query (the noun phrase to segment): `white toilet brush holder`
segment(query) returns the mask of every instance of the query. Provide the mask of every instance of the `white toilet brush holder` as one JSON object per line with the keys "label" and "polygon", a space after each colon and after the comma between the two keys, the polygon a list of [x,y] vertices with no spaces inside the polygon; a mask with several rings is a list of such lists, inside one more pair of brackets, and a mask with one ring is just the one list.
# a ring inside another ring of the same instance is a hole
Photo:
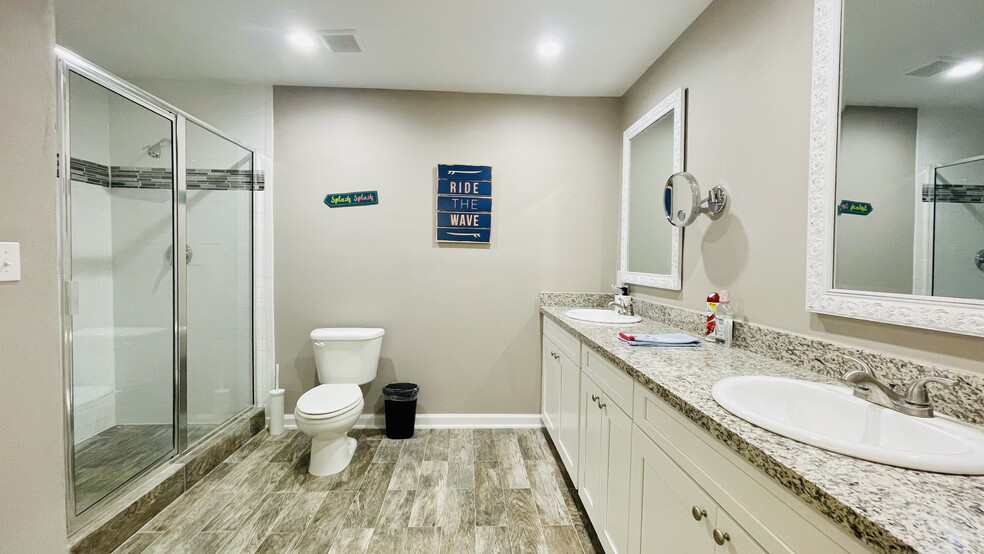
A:
{"label": "white toilet brush holder", "polygon": [[270,435],[275,436],[283,433],[284,427],[284,389],[277,388],[270,391],[269,396],[269,408],[270,416],[269,431]]}

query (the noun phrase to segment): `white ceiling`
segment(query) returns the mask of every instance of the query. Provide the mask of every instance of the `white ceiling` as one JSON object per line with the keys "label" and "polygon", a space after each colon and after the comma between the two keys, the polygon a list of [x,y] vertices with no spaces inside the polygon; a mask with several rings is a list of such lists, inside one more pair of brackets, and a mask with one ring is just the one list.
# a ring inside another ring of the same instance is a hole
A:
{"label": "white ceiling", "polygon": [[[56,0],[57,43],[126,78],[162,78],[198,81],[203,80],[242,83],[510,93],[568,96],[620,96],[700,14],[711,0],[284,0]],[[322,47],[305,54],[285,45],[284,33],[296,27],[311,30],[354,29],[364,52],[356,54],[332,54]],[[554,60],[543,60],[536,53],[537,42],[548,36],[564,44],[564,51]]]}
{"label": "white ceiling", "polygon": [[845,8],[845,25],[843,83],[843,98],[845,104],[920,108],[955,106],[984,106],[984,72],[964,79],[948,79],[942,74],[930,77],[912,77],[905,74],[942,57],[984,60],[984,0],[847,0]]}

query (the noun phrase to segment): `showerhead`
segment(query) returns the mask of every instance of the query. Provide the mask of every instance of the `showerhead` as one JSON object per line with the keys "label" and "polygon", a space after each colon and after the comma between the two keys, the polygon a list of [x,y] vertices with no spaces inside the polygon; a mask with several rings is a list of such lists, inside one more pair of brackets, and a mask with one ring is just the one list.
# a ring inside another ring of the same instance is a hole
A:
{"label": "showerhead", "polygon": [[144,148],[149,156],[156,159],[160,158],[163,146],[172,144],[170,138],[163,138],[156,143],[152,145],[146,146]]}

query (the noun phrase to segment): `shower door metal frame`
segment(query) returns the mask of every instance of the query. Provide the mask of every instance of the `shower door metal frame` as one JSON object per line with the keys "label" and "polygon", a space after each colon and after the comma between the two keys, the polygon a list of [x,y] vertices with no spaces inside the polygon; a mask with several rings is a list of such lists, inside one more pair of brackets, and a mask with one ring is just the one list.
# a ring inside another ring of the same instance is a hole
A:
{"label": "shower door metal frame", "polygon": [[[71,172],[70,167],[71,153],[69,76],[75,73],[171,121],[173,186],[172,205],[172,252],[185,252],[187,245],[187,197],[185,135],[187,120],[250,152],[253,184],[249,198],[250,265],[249,269],[250,327],[250,390],[251,406],[256,404],[255,378],[256,356],[254,277],[254,198],[257,182],[255,149],[233,138],[216,128],[120,78],[62,47],[56,47],[57,66],[58,218],[58,247],[61,324],[62,328],[61,351],[63,382],[67,528],[70,535],[100,516],[108,503],[130,491],[141,478],[188,449],[187,363],[187,257],[180,255],[173,256],[172,302],[173,340],[173,446],[168,452],[89,507],[77,513],[75,493],[74,427],[73,328],[70,310],[72,299]],[[235,418],[234,416],[221,423],[219,428]]]}

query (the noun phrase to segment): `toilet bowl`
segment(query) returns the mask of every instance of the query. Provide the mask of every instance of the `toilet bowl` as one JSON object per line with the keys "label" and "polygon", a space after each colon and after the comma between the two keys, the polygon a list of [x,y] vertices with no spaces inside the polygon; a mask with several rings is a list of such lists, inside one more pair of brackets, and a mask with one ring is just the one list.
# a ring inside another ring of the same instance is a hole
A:
{"label": "toilet bowl", "polygon": [[340,472],[349,464],[356,447],[356,440],[346,435],[354,426],[362,412],[364,403],[360,388],[353,384],[326,384],[318,386],[304,394],[299,400],[295,409],[295,419],[298,429],[312,439],[309,473],[316,476],[326,476]]}
{"label": "toilet bowl", "polygon": [[327,476],[340,472],[348,466],[356,448],[356,439],[347,436],[361,414],[365,403],[359,385],[369,383],[375,378],[384,330],[376,328],[322,328],[313,330],[310,335],[320,384],[302,395],[298,401],[294,412],[297,428],[312,439],[309,473],[315,476]]}

